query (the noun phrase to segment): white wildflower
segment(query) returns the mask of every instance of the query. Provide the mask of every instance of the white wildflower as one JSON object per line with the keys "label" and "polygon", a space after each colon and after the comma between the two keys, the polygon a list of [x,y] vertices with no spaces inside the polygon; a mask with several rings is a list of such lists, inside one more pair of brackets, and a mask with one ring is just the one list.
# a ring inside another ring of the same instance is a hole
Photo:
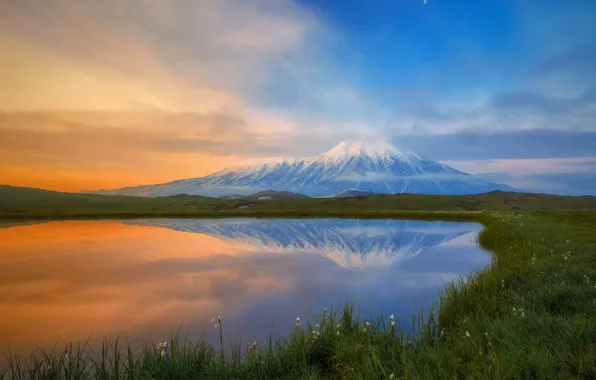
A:
{"label": "white wildflower", "polygon": [[470,338],[471,336],[469,332],[467,330],[465,333],[466,338]]}
{"label": "white wildflower", "polygon": [[214,323],[214,327],[217,329],[219,329],[221,326],[221,317],[218,315],[217,317],[212,319],[212,323]]}
{"label": "white wildflower", "polygon": [[160,356],[163,357],[165,356],[168,345],[168,343],[167,341],[163,341],[163,342],[158,343],[158,347],[160,351]]}

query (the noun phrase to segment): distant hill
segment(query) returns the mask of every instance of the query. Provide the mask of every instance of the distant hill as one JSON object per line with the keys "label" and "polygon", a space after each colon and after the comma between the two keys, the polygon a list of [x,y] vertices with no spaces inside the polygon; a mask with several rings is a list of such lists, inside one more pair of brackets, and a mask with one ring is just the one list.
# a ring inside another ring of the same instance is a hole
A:
{"label": "distant hill", "polygon": [[352,197],[365,196],[372,195],[375,193],[371,191],[363,191],[355,189],[347,189],[336,195],[334,196],[337,198],[348,197]]}
{"label": "distant hill", "polygon": [[227,200],[194,195],[180,194],[171,196],[154,198],[118,195],[106,195],[60,192],[35,188],[0,185],[0,212],[21,213],[25,216],[29,213],[51,213],[56,214],[72,212],[105,213],[130,212],[147,213],[201,211],[219,211],[237,207],[240,202],[236,200]]}
{"label": "distant hill", "polygon": [[253,199],[223,199],[181,194],[176,196],[156,197],[144,197],[71,193],[60,192],[31,188],[0,185],[0,217],[19,217],[88,216],[92,217],[113,216],[176,216],[210,214],[225,216],[227,211],[238,213],[238,209],[246,209],[253,214],[282,213],[301,213],[304,217],[310,214],[339,212],[348,216],[352,213],[383,211],[469,211],[492,210],[498,211],[533,210],[596,210],[596,196],[560,196],[554,195],[497,191],[472,195],[445,195],[399,194],[394,195],[376,194],[363,197],[307,198],[301,194],[290,193],[285,195],[293,198],[266,200],[259,200],[258,197],[268,197],[272,194],[280,196],[280,192],[264,192],[252,194]]}

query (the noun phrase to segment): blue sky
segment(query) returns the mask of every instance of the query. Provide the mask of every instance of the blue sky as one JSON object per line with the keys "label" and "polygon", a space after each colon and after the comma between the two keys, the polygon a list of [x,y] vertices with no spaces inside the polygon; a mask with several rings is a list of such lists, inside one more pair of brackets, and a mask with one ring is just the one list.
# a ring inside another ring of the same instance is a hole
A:
{"label": "blue sky", "polygon": [[[6,0],[1,2],[0,53],[0,82],[7,91],[0,93],[0,111],[5,111],[0,128],[0,176],[13,183],[46,185],[47,172],[55,173],[56,183],[73,182],[72,189],[137,185],[205,175],[241,158],[277,155],[301,156],[321,153],[344,139],[358,136],[379,135],[422,154],[460,169],[528,190],[578,194],[596,194],[596,22],[595,0],[427,0],[322,1],[308,0],[174,0],[166,1],[120,0]],[[91,171],[104,178],[102,184],[86,179]]]}
{"label": "blue sky", "polygon": [[[567,164],[563,169],[552,167],[553,172],[536,171],[493,172],[500,169],[486,167],[487,160],[519,160],[518,165],[528,164],[522,159],[564,159],[596,156],[596,24],[592,21],[596,12],[596,1],[499,1],[495,0],[427,1],[370,1],[325,1],[301,0],[303,4],[311,9],[336,33],[336,45],[328,46],[333,55],[333,62],[326,73],[338,72],[354,86],[362,103],[370,106],[349,108],[342,113],[344,117],[369,120],[371,129],[376,128],[399,144],[407,146],[432,158],[466,166],[470,171],[536,191],[549,191],[577,194],[596,194],[596,163],[593,159],[570,171]],[[303,95],[293,91],[273,91],[276,100],[268,104],[314,110],[337,117],[342,106],[327,108],[307,90]]]}

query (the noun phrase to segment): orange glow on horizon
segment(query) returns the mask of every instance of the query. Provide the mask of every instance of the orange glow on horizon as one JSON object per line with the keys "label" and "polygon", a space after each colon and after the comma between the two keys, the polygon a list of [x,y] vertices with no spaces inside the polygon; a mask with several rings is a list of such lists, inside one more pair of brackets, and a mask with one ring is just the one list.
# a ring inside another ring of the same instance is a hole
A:
{"label": "orange glow on horizon", "polygon": [[[179,162],[168,162],[161,160],[153,165],[149,163],[145,165],[134,163],[113,163],[94,165],[87,163],[78,163],[79,168],[65,168],[63,165],[40,161],[38,165],[13,163],[7,159],[0,163],[0,184],[47,189],[56,191],[75,192],[86,190],[115,189],[130,186],[137,186],[163,183],[181,179],[202,177],[221,169],[230,163],[230,157],[213,157],[201,155],[187,155],[187,157],[181,157]],[[0,160],[3,155],[0,151]]]}

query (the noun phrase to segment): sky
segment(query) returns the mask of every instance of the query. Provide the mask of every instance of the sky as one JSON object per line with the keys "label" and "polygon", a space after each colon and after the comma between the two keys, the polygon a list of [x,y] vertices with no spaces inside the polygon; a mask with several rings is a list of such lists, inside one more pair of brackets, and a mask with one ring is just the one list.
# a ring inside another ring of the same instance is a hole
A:
{"label": "sky", "polygon": [[68,191],[115,188],[203,176],[244,158],[286,155],[307,156],[324,152],[343,140],[363,136],[379,136],[461,170],[529,191],[596,195],[596,38],[596,3],[592,0],[426,0],[322,0],[0,0],[0,183]]}

